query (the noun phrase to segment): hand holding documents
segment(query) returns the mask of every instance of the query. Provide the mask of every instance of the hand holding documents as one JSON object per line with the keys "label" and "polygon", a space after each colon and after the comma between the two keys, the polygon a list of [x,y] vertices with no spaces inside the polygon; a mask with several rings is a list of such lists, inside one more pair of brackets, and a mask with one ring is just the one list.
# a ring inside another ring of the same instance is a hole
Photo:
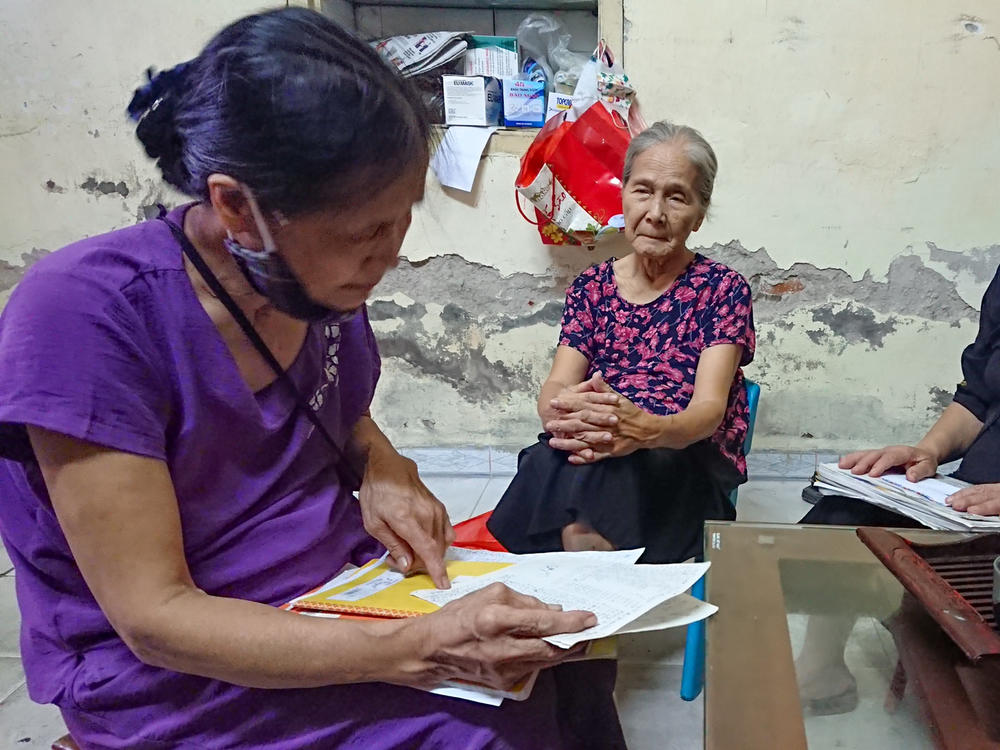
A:
{"label": "hand holding documents", "polygon": [[955,510],[948,503],[948,498],[969,484],[941,475],[916,482],[909,482],[903,474],[887,474],[880,477],[853,474],[848,470],[839,468],[835,463],[819,465],[815,475],[815,485],[824,495],[842,495],[859,499],[910,517],[933,529],[968,531],[1000,531],[1000,517],[981,516]]}
{"label": "hand holding documents", "polygon": [[[416,597],[441,606],[498,581],[518,592],[536,597],[544,602],[559,604],[565,609],[591,611],[597,616],[598,625],[578,633],[549,636],[545,640],[562,648],[569,648],[580,642],[633,631],[629,626],[642,616],[688,589],[706,572],[709,563],[666,565],[634,565],[642,550],[633,550],[632,554],[595,552],[585,553],[552,553],[522,557],[529,558],[482,575],[457,579],[450,590],[423,590],[414,592]],[[677,623],[670,617],[647,621],[645,629],[660,629],[687,623],[707,616],[717,609],[702,602],[705,614]]]}
{"label": "hand holding documents", "polygon": [[[684,594],[706,571],[710,563],[663,565],[635,565],[643,549],[608,552],[559,552],[527,555],[449,548],[445,557],[447,571],[453,586],[448,590],[437,590],[427,574],[405,576],[389,567],[384,557],[340,574],[315,590],[288,602],[286,608],[301,612],[334,613],[349,616],[400,618],[431,613],[459,598],[497,582],[550,604],[559,604],[566,610],[584,610],[595,613],[598,624],[581,632],[547,637],[548,642],[562,648],[618,634],[656,630],[686,625],[712,615],[717,607]],[[448,695],[498,703],[504,696],[523,700],[530,689],[531,681],[519,691],[506,695],[476,687],[448,685],[442,688]]]}

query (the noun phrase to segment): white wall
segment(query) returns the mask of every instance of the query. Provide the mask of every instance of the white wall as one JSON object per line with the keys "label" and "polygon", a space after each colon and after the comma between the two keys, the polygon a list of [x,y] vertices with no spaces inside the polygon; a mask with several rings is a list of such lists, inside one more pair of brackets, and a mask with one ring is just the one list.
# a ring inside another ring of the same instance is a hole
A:
{"label": "white wall", "polygon": [[[789,451],[917,439],[960,378],[958,356],[975,331],[980,296],[1000,259],[997,202],[1000,179],[1000,142],[995,135],[1000,105],[1000,17],[986,0],[842,2],[687,0],[624,0],[624,58],[649,118],[668,117],[700,128],[721,158],[713,216],[695,237],[696,243],[747,275],[754,288],[760,347],[749,373],[765,387],[756,445]],[[495,136],[471,196],[439,189],[432,179],[403,251],[408,260],[377,289],[372,308],[385,354],[385,376],[374,409],[394,440],[407,445],[524,444],[537,430],[533,399],[555,346],[559,303],[567,282],[586,265],[628,248],[546,249],[514,209],[513,179],[529,135]],[[221,25],[264,4],[240,0],[152,2],[57,0],[44,4],[8,0],[0,6],[0,68],[7,73],[0,82],[0,303],[32,259],[80,237],[133,223],[156,200],[171,200],[135,139],[123,110],[146,65],[165,67],[192,56]]]}

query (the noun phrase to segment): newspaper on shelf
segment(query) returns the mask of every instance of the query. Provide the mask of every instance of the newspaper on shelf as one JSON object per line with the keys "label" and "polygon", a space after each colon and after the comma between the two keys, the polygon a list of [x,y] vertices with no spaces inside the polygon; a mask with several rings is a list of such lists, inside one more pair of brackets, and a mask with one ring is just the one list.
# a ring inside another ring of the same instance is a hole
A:
{"label": "newspaper on shelf", "polygon": [[903,473],[892,473],[877,477],[852,474],[850,470],[842,469],[835,463],[825,463],[818,466],[814,479],[815,485],[825,496],[836,495],[856,498],[910,517],[933,529],[965,531],[1000,531],[1000,516],[982,516],[956,510],[949,505],[949,497],[969,485],[959,480],[941,475],[915,482],[908,481]]}
{"label": "newspaper on shelf", "polygon": [[372,46],[385,59],[390,62],[406,77],[412,77],[449,63],[465,54],[469,44],[468,39],[469,32],[428,32],[420,34],[395,36],[372,42]]}

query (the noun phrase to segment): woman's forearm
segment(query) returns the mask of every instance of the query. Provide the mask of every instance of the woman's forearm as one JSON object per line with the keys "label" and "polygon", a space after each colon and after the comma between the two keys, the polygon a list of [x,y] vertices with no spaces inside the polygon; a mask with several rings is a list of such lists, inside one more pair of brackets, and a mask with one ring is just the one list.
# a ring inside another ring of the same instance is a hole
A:
{"label": "woman's forearm", "polygon": [[689,403],[687,408],[677,413],[665,415],[647,415],[651,426],[651,436],[646,442],[650,448],[663,447],[677,449],[683,449],[714,434],[720,424],[725,413],[726,404],[708,400]]}
{"label": "woman's forearm", "polygon": [[258,688],[288,688],[375,681],[398,682],[405,676],[407,662],[419,658],[421,645],[407,632],[406,621],[364,622],[311,617],[248,601],[212,596],[193,588],[185,588],[159,606],[151,607],[142,617],[131,618],[120,634],[139,659],[154,666]]}
{"label": "woman's forearm", "polygon": [[369,413],[367,412],[360,417],[353,430],[353,437],[370,461],[388,453],[393,455],[398,453],[387,437],[373,420]]}
{"label": "woman's forearm", "polygon": [[939,465],[963,456],[984,426],[968,409],[956,402],[952,402],[916,447],[926,450],[936,457]]}

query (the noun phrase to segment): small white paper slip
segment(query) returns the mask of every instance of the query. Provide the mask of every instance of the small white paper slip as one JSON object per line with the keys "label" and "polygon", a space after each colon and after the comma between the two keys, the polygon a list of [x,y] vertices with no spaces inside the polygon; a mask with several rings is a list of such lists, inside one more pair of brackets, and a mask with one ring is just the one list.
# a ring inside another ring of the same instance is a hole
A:
{"label": "small white paper slip", "polygon": [[459,681],[447,681],[429,691],[434,694],[463,699],[496,707],[500,705],[506,699],[517,701],[526,700],[530,695],[539,673],[537,669],[526,678],[514,689],[507,691]]}
{"label": "small white paper slip", "polygon": [[328,598],[344,601],[357,601],[373,595],[402,581],[405,577],[403,573],[393,570],[386,570],[373,578],[344,591],[338,593]]}
{"label": "small white paper slip", "polygon": [[903,488],[941,505],[946,505],[947,498],[959,491],[960,487],[949,484],[934,478],[927,478],[914,483],[906,479],[905,474],[885,474],[880,478],[886,483]]}
{"label": "small white paper slip", "polygon": [[489,139],[497,127],[459,126],[449,126],[442,141],[431,160],[431,166],[441,184],[468,192],[472,190],[481,157]]}
{"label": "small white paper slip", "polygon": [[617,635],[652,631],[685,626],[706,618],[716,613],[719,608],[715,605],[698,599],[687,594],[680,594],[656,606],[638,618],[619,629]]}

